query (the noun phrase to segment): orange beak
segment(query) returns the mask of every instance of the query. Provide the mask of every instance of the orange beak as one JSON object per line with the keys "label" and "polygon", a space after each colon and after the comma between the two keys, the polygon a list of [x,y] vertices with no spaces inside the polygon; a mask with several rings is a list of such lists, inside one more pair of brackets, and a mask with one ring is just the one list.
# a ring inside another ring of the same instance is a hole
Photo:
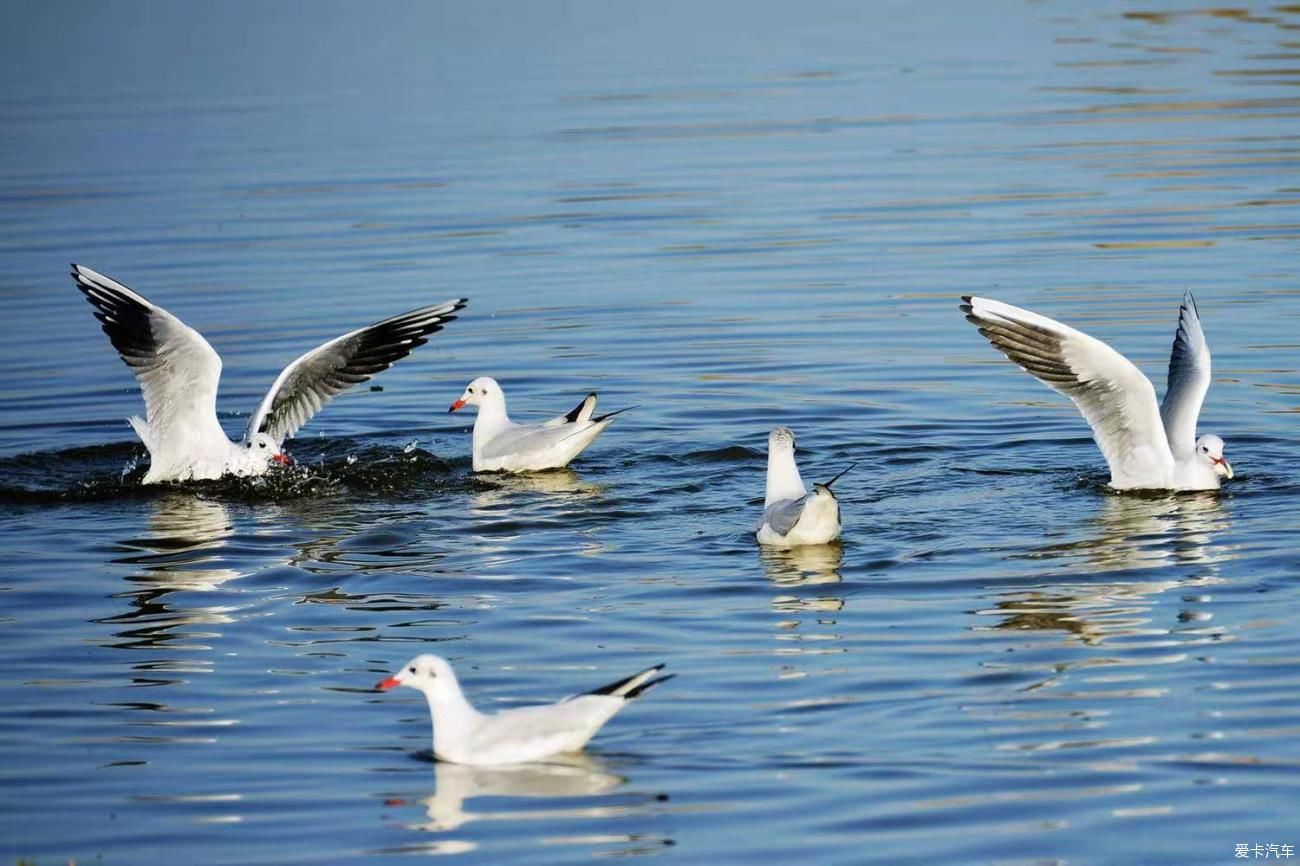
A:
{"label": "orange beak", "polygon": [[395,687],[401,685],[400,681],[395,677],[391,676],[380,681],[376,684],[375,689],[379,691],[385,691]]}
{"label": "orange beak", "polygon": [[458,399],[449,406],[448,413],[454,412],[460,409],[466,405],[466,402],[462,399]]}
{"label": "orange beak", "polygon": [[272,460],[283,465],[292,465],[292,459],[283,453],[272,455]]}

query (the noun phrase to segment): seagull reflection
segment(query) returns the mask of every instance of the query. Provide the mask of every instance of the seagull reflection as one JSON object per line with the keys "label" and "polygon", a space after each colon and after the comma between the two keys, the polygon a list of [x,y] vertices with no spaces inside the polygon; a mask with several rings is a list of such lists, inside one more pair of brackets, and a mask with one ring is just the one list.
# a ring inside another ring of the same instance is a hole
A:
{"label": "seagull reflection", "polygon": [[1026,559],[1081,559],[1092,572],[1159,566],[1176,563],[1215,563],[1229,554],[1226,547],[1215,548],[1212,544],[1214,534],[1228,525],[1228,517],[1217,495],[1207,494],[1150,497],[1106,496],[1101,511],[1086,523],[1084,537],[1042,547],[1025,554]]}
{"label": "seagull reflection", "polygon": [[576,798],[604,795],[622,786],[627,779],[612,773],[594,756],[578,753],[562,761],[504,766],[471,766],[439,762],[435,765],[436,789],[434,794],[420,801],[426,808],[429,821],[406,825],[411,829],[438,832],[454,830],[474,821],[495,820],[548,820],[567,817],[601,817],[624,813],[628,808],[624,803],[617,806],[587,806],[564,809],[522,809],[474,812],[466,809],[470,800],[485,797],[505,797],[539,799]]}
{"label": "seagull reflection", "polygon": [[115,633],[119,647],[134,648],[171,645],[186,638],[209,638],[213,633],[206,631],[178,631],[185,626],[210,626],[234,621],[225,606],[175,608],[165,597],[174,592],[210,592],[242,574],[238,570],[221,566],[222,550],[235,531],[228,509],[222,503],[187,495],[162,496],[152,501],[153,511],[148,520],[147,532],[140,537],[123,540],[121,546],[137,552],[118,558],[114,562],[133,566],[138,570],[125,578],[135,587],[119,596],[131,599],[131,607],[124,613],[97,621],[108,624],[129,624],[133,627]]}
{"label": "seagull reflection", "polygon": [[804,546],[787,549],[778,549],[765,546],[760,549],[760,556],[769,579],[778,586],[796,586],[837,583],[841,581],[839,570],[842,564],[842,547],[837,542],[832,544]]}
{"label": "seagull reflection", "polygon": [[140,573],[128,579],[167,590],[210,591],[240,574],[237,570],[213,566],[220,561],[219,552],[235,532],[228,508],[220,502],[198,498],[192,495],[163,496],[153,501],[154,509],[148,520],[148,532],[143,537],[124,541],[123,546],[143,551],[140,555],[124,557],[116,561],[140,566]]}
{"label": "seagull reflection", "polygon": [[561,501],[578,500],[597,497],[604,493],[604,486],[583,480],[573,469],[566,468],[554,470],[518,474],[510,473],[488,473],[475,476],[482,486],[471,496],[475,511],[490,513],[500,508],[513,506],[517,497],[521,494],[535,493],[562,497]]}
{"label": "seagull reflection", "polygon": [[[1185,495],[1154,498],[1107,497],[1101,512],[1088,523],[1090,531],[1085,538],[1038,548],[1022,558],[1078,560],[1089,575],[1116,571],[1157,572],[1159,578],[1103,582],[1053,582],[1051,586],[998,592],[994,607],[977,613],[1003,617],[994,628],[1010,630],[1059,630],[1075,635],[1088,645],[1098,645],[1110,638],[1163,633],[1169,630],[1151,625],[1153,598],[1173,588],[1190,589],[1216,584],[1218,565],[1232,556],[1231,546],[1213,543],[1217,533],[1229,525],[1228,515],[1215,495]],[[1180,622],[1204,622],[1212,617],[1208,612],[1188,608],[1179,613]],[[1190,575],[1185,569],[1172,576],[1163,567],[1171,565],[1201,566]]]}

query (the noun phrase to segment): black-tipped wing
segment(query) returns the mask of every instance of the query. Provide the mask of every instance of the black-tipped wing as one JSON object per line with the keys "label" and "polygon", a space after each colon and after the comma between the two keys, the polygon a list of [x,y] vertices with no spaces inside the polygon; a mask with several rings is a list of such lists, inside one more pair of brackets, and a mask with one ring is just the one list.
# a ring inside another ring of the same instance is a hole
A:
{"label": "black-tipped wing", "polygon": [[580,403],[567,413],[547,421],[543,426],[548,427],[555,427],[567,424],[572,424],[590,419],[594,411],[597,399],[597,394],[593,392],[586,395]]}
{"label": "black-tipped wing", "polygon": [[333,397],[352,386],[365,381],[404,357],[455,318],[454,313],[466,306],[466,299],[458,299],[405,313],[340,336],[299,357],[280,373],[249,422],[246,438],[260,432],[272,436],[278,444],[292,436]]}
{"label": "black-tipped wing", "polygon": [[114,347],[139,380],[146,407],[146,419],[155,442],[191,441],[224,436],[216,417],[216,396],[222,365],[219,356],[202,336],[173,315],[122,284],[91,269],[73,263],[71,273],[79,288],[95,309],[95,315]]}
{"label": "black-tipped wing", "polygon": [[1131,479],[1148,479],[1155,471],[1172,472],[1173,461],[1151,383],[1130,361],[1103,342],[1039,314],[993,300],[967,296],[960,308],[992,345],[1046,385],[1071,398],[1087,420],[1112,472],[1112,483],[1122,488]]}
{"label": "black-tipped wing", "polygon": [[[641,671],[631,676],[592,690],[583,694],[590,695],[604,695],[629,698],[633,697],[649,688],[651,684],[649,680],[664,667],[664,664],[659,664]],[[670,678],[671,674],[659,680]]]}
{"label": "black-tipped wing", "polygon": [[1170,356],[1166,394],[1160,408],[1161,418],[1171,447],[1175,453],[1190,454],[1195,448],[1196,430],[1199,414],[1211,381],[1211,357],[1193,297],[1188,292],[1184,297],[1180,310],[1179,324]]}

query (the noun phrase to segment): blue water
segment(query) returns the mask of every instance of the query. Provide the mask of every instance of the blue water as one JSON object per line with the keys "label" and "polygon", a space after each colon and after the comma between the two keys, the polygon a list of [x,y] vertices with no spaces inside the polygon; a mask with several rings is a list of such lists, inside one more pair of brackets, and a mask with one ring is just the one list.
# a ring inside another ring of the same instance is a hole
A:
{"label": "blue water", "polygon": [[[9,4],[0,33],[0,544],[0,861],[246,864],[410,862],[412,854],[456,855],[460,862],[548,864],[626,855],[684,862],[1207,864],[1235,862],[1236,845],[1300,844],[1300,654],[1296,643],[1300,281],[1300,11],[1119,3],[191,4],[27,2]],[[466,313],[405,362],[331,403],[289,446],[299,466],[275,482],[141,489],[144,454],[123,419],[141,408],[137,389],[66,273],[73,260],[121,279],[204,333],[225,359],[219,410],[234,435],[283,364],[321,341],[382,316],[463,294]],[[1196,293],[1216,366],[1200,428],[1222,435],[1238,477],[1218,495],[1112,496],[1102,460],[1073,406],[1006,362],[960,316],[959,295],[986,294],[1066,320],[1126,352],[1161,389],[1182,291]],[[557,699],[664,661],[678,676],[611,721],[579,762],[553,768],[470,769],[430,763],[428,714],[418,693],[372,693],[372,683],[420,651],[448,656],[475,702],[488,708]],[[518,418],[549,418],[595,389],[607,410],[635,404],[566,472],[519,478],[472,475],[467,418],[444,411],[475,375],[498,377]],[[767,431],[779,423],[797,431],[806,479],[859,465],[837,485],[847,523],[842,547],[781,554],[756,548]]]}

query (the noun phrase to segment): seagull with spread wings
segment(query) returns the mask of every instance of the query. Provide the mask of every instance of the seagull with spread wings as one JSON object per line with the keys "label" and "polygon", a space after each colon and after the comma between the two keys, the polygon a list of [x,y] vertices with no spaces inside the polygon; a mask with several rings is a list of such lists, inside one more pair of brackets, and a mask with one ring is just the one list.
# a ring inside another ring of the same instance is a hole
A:
{"label": "seagull with spread wings", "polygon": [[1211,358],[1194,299],[1188,292],[1184,298],[1169,363],[1167,388],[1163,403],[1157,403],[1153,383],[1127,358],[1097,339],[1037,313],[989,299],[964,295],[961,310],[997,350],[1048,386],[1071,398],[1088,422],[1111,470],[1111,486],[1117,489],[1218,490],[1221,478],[1231,479],[1234,471],[1223,455],[1224,442],[1214,434],[1195,436],[1198,417],[1211,380]]}
{"label": "seagull with spread wings", "polygon": [[87,267],[72,264],[72,276],[91,304],[109,339],[140,382],[146,410],[144,418],[130,417],[130,424],[149,451],[151,463],[143,483],[213,479],[226,475],[253,476],[265,473],[273,462],[290,463],[281,450],[284,443],[335,395],[385,369],[427,341],[466,305],[465,298],[425,307],[340,335],[297,358],[281,372],[251,417],[242,442],[231,441],[222,429],[216,411],[216,398],[222,366],[221,358],[202,336],[173,315],[122,284]]}

